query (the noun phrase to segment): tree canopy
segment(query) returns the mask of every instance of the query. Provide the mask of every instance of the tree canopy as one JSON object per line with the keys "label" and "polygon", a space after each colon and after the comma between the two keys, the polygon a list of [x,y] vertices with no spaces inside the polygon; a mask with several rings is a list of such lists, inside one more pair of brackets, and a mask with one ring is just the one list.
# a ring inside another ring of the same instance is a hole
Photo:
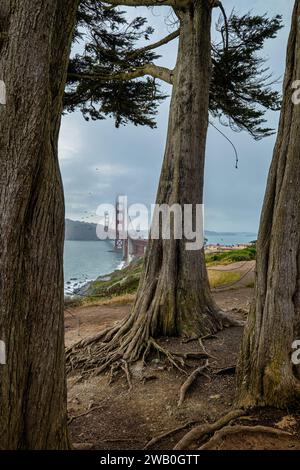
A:
{"label": "tree canopy", "polygon": [[[156,49],[180,36],[180,21],[174,22],[174,31],[155,43],[141,47],[137,47],[142,41],[148,43],[154,31],[145,18],[138,16],[132,21],[128,20],[126,13],[116,6],[85,0],[81,0],[77,17],[77,27],[73,38],[83,50],[71,58],[69,65],[67,87],[65,97],[65,109],[70,112],[80,109],[85,119],[104,119],[108,116],[114,117],[116,126],[130,122],[136,125],[146,125],[155,128],[155,117],[159,104],[166,96],[160,89],[159,79],[172,84],[173,70],[155,65],[155,60],[160,57]],[[269,135],[274,131],[265,126],[265,113],[267,109],[278,110],[280,105],[280,94],[272,88],[273,82],[262,51],[266,40],[276,37],[277,33],[282,27],[281,15],[270,18],[266,15],[260,16],[249,13],[239,16],[233,11],[227,19],[224,8],[216,24],[216,29],[221,39],[212,43],[212,77],[210,97],[210,114],[213,119],[218,118],[223,125],[229,126],[236,131],[247,130],[256,140]]]}
{"label": "tree canopy", "polygon": [[[72,112],[78,107],[85,118],[94,120],[103,119],[107,116],[113,116],[117,126],[131,122],[137,125],[144,125],[155,127],[155,117],[158,105],[165,97],[159,90],[159,86],[151,76],[141,80],[129,79],[128,68],[131,72],[130,79],[135,70],[146,63],[151,63],[159,57],[156,53],[148,50],[134,54],[134,47],[141,40],[148,41],[154,30],[147,24],[147,20],[139,16],[130,22],[126,19],[125,12],[87,0],[83,0],[80,4],[74,41],[84,45],[84,51],[75,55],[70,61],[67,88],[65,97],[66,109]],[[92,79],[91,75],[97,78]]]}

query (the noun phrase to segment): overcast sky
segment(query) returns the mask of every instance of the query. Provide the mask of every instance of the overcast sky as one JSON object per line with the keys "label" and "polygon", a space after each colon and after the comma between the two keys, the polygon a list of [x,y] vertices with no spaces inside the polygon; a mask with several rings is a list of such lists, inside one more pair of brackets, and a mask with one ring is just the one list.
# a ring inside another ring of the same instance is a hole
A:
{"label": "overcast sky", "polygon": [[[130,203],[143,203],[149,205],[154,203],[163,155],[166,135],[169,99],[160,106],[157,118],[157,129],[153,130],[130,125],[116,129],[112,120],[93,122],[86,122],[79,112],[63,117],[59,149],[60,161],[65,191],[66,205],[66,216],[75,220],[96,221],[95,214],[98,205],[104,203],[113,203],[117,194],[126,194]],[[220,128],[234,142],[239,154],[239,170],[235,169],[235,160],[232,146],[214,129],[210,127],[207,144],[205,181],[205,226],[206,230],[227,231],[257,231],[263,195],[265,190],[266,179],[275,140],[275,135],[255,143],[246,133],[233,133],[227,128]],[[253,13],[262,14],[266,12],[270,15],[282,14],[285,26],[276,39],[267,42],[264,55],[269,59],[268,63],[275,77],[282,77],[284,72],[287,38],[288,38],[293,0],[253,0],[250,7]],[[170,32],[167,15],[169,10],[164,7],[157,7],[151,10],[144,8],[130,9],[130,14],[147,16],[150,24],[155,27],[154,40],[162,37]],[[173,68],[175,62],[177,47],[176,42],[160,48],[159,52],[163,57],[157,62]],[[223,4],[229,13],[234,6],[238,13],[246,13],[249,9],[249,0],[223,0]],[[279,113],[269,112],[268,117],[270,127],[277,128]],[[163,84],[163,89],[171,94],[171,87]],[[213,16],[217,19],[218,13]]]}

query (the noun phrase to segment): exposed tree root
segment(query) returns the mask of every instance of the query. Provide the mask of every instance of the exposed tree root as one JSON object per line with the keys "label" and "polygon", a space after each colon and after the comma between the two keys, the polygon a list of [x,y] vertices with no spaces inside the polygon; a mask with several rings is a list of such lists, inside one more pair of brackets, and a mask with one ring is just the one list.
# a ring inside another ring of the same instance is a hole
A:
{"label": "exposed tree root", "polygon": [[189,338],[184,338],[182,339],[182,343],[188,343],[194,341],[198,341],[202,343],[202,341],[209,339],[217,339],[218,337],[216,335],[212,334],[208,334],[202,337],[196,336]]}
{"label": "exposed tree root", "polygon": [[[174,448],[174,450],[185,450],[192,449],[205,450],[214,449],[223,442],[224,438],[230,435],[242,433],[259,433],[277,436],[291,436],[292,434],[286,431],[272,427],[258,425],[252,426],[236,424],[238,425],[231,425],[230,423],[238,418],[241,419],[251,418],[246,416],[247,412],[241,409],[237,409],[231,411],[212,424],[203,424],[189,431],[177,444]],[[210,436],[211,436],[208,441],[203,444],[199,447],[199,443]]]}
{"label": "exposed tree root", "polygon": [[68,425],[69,425],[75,420],[79,418],[87,415],[99,409],[102,409],[103,407],[103,402],[102,404],[92,407],[88,410],[80,414],[75,416],[71,416],[68,420]]}
{"label": "exposed tree root", "polygon": [[130,370],[128,364],[125,360],[122,360],[121,363],[121,367],[123,371],[124,371],[126,376],[129,389],[130,392],[132,388],[132,384]]}
{"label": "exposed tree root", "polygon": [[186,374],[185,370],[182,368],[185,365],[184,360],[182,356],[185,356],[180,354],[176,357],[175,353],[173,354],[171,353],[160,345],[152,338],[150,338],[149,340],[149,344],[150,348],[151,346],[159,352],[166,356],[170,363],[181,372],[185,374]]}
{"label": "exposed tree root", "polygon": [[226,425],[230,422],[246,414],[246,410],[237,409],[239,410],[233,410],[215,422],[211,424],[205,424],[198,426],[190,431],[178,442],[174,448],[174,450],[187,450],[191,448],[198,448],[198,444],[204,437],[209,435],[220,429]]}
{"label": "exposed tree root", "polygon": [[230,435],[242,433],[249,433],[254,434],[254,433],[274,435],[277,436],[291,436],[292,434],[288,432],[280,430],[275,428],[257,425],[257,426],[230,425],[223,428],[216,432],[210,439],[210,440],[200,447],[199,450],[209,450],[213,449],[217,446],[223,442],[223,439]]}
{"label": "exposed tree root", "polygon": [[212,334],[210,334],[202,337],[200,337],[184,338],[182,341],[183,344],[185,344],[189,343],[193,341],[198,341],[199,344],[201,348],[206,356],[212,358],[212,359],[216,359],[216,357],[211,355],[207,352],[205,347],[203,343],[204,340],[213,338],[217,340],[217,336]]}
{"label": "exposed tree root", "polygon": [[158,436],[153,438],[145,445],[144,449],[147,449],[151,447],[163,439],[170,436],[195,424],[196,424],[196,421],[190,421],[186,423],[175,428],[174,428],[171,430],[161,434]]}
{"label": "exposed tree root", "polygon": [[[83,342],[77,343],[74,347],[67,349],[67,372],[79,369],[82,371],[82,376],[89,374],[97,375],[104,371],[110,367],[110,375],[109,382],[111,383],[117,371],[121,369],[125,373],[130,390],[132,386],[129,368],[129,364],[138,360],[141,352],[144,348],[143,357],[143,361],[146,365],[146,360],[151,350],[164,355],[171,365],[177,369],[182,373],[186,374],[184,369],[186,359],[202,359],[207,357],[207,353],[201,351],[198,353],[172,353],[157,342],[154,338],[150,337],[145,345],[143,341],[138,342],[133,349],[131,344],[125,349],[128,343],[123,340],[118,343],[120,334],[119,330],[112,338],[112,330],[107,331]],[[99,342],[102,337],[105,342]],[[124,357],[128,357],[127,361]]]}
{"label": "exposed tree root", "polygon": [[194,341],[196,341],[200,338],[197,336],[192,336],[194,337],[187,338],[183,338],[181,341],[182,344],[186,344]]}
{"label": "exposed tree root", "polygon": [[[74,370],[80,370],[82,377],[83,378],[89,375],[98,375],[110,368],[110,380],[111,382],[119,369],[125,372],[129,387],[131,389],[129,366],[142,358],[145,365],[150,351],[156,351],[166,357],[170,364],[182,373],[186,374],[185,368],[190,365],[185,362],[189,359],[195,360],[212,357],[206,350],[203,344],[203,341],[214,336],[211,332],[197,338],[202,351],[196,352],[182,353],[169,351],[155,340],[151,335],[153,318],[149,311],[149,316],[138,316],[130,315],[122,321],[89,338],[84,339],[68,349],[66,353],[67,369],[68,374]],[[207,319],[207,324],[203,329],[204,333],[208,330],[212,329],[213,333],[224,327],[235,326],[241,326],[241,322],[233,319],[224,312],[218,311],[212,317]]]}
{"label": "exposed tree root", "polygon": [[73,443],[72,446],[73,450],[91,450],[94,446],[94,444],[90,443]]}
{"label": "exposed tree root", "polygon": [[216,357],[212,355],[207,352],[205,347],[204,346],[203,342],[203,338],[199,338],[198,341],[199,344],[203,351],[207,356],[208,357],[213,359],[217,359]]}
{"label": "exposed tree root", "polygon": [[201,337],[202,342],[203,341],[209,339],[218,339],[218,336],[217,336],[213,334],[208,334],[206,335]]}
{"label": "exposed tree root", "polygon": [[204,371],[208,368],[208,360],[206,360],[206,362],[203,366],[199,367],[192,372],[187,379],[183,384],[180,389],[180,394],[178,404],[179,408],[182,404],[185,398],[187,392],[198,376],[201,375],[207,376]]}
{"label": "exposed tree root", "polygon": [[223,327],[227,328],[228,327],[244,327],[246,323],[246,322],[242,320],[238,320],[234,318],[233,318],[228,314],[222,311],[218,311],[218,316],[222,323]]}
{"label": "exposed tree root", "polygon": [[231,366],[215,370],[212,372],[216,375],[226,375],[235,374],[236,370],[236,365],[232,365],[234,366]]}
{"label": "exposed tree root", "polygon": [[109,377],[108,384],[111,385],[114,380],[115,376],[116,376],[120,367],[119,363],[113,363],[111,367]]}

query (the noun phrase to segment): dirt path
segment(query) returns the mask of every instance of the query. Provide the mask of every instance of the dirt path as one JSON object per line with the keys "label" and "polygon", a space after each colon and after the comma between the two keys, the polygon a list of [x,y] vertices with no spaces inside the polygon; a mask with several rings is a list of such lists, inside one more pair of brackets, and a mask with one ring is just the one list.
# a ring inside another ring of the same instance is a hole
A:
{"label": "dirt path", "polygon": [[130,304],[121,305],[108,305],[79,307],[66,309],[65,314],[65,343],[67,347],[84,338],[85,337],[93,335],[99,329],[104,329],[115,322],[120,320],[129,313],[131,306]]}
{"label": "dirt path", "polygon": [[[131,304],[120,304],[116,305],[101,305],[70,308],[66,309],[65,314],[65,342],[67,347],[88,336],[94,335],[96,330],[103,329],[126,316],[130,312]],[[225,310],[232,310],[240,314],[244,314],[248,311],[252,297],[253,289],[244,287],[239,289],[225,289],[215,290],[213,294],[218,305]]]}
{"label": "dirt path", "polygon": [[[209,361],[209,377],[199,377],[188,392],[182,405],[178,407],[179,390],[186,377],[163,360],[154,356],[145,369],[140,362],[131,368],[133,387],[130,392],[124,377],[118,376],[112,384],[108,386],[108,374],[78,382],[78,376],[68,378],[68,403],[71,439],[74,443],[89,444],[95,449],[142,449],[150,439],[190,421],[196,421],[200,423],[212,422],[230,409],[234,401],[235,387],[235,379],[234,372],[219,376],[214,373],[218,369],[234,366],[237,360],[242,332],[242,328],[230,328],[222,331],[214,338],[205,341],[205,348],[212,357]],[[255,413],[251,424],[261,424],[274,425],[282,421],[284,427],[293,434],[288,437],[280,438],[273,436],[239,434],[226,439],[221,444],[222,449],[300,449],[299,437],[300,427],[300,419],[299,412],[289,410],[289,416],[282,419],[288,412],[272,411],[263,414]],[[125,305],[93,306],[73,309],[66,312],[66,344],[69,345],[123,318],[130,310],[130,304]],[[217,302],[225,310],[234,309],[233,314],[239,318],[244,318],[252,297],[252,289],[244,287],[213,292]],[[190,352],[200,350],[197,340],[186,344],[177,338],[163,339],[161,343],[171,351]],[[188,429],[179,431],[157,443],[151,449],[172,449]],[[191,370],[199,366],[199,360],[192,365]]]}
{"label": "dirt path", "polygon": [[240,279],[228,285],[224,285],[215,289],[217,291],[222,290],[226,290],[230,287],[234,287],[235,289],[240,288],[246,287],[253,286],[254,282],[255,265],[255,261],[244,261],[240,262],[233,263],[229,265],[220,265],[208,267],[208,271],[213,271],[232,272],[240,274]]}
{"label": "dirt path", "polygon": [[[66,345],[68,346],[81,339],[94,333],[97,328],[104,328],[116,321],[120,320],[129,313],[132,304],[114,304],[112,305],[90,306],[71,308],[66,309],[65,315],[66,337]],[[238,273],[242,276],[239,280],[229,285],[213,289],[213,294],[219,306],[223,309],[227,310],[248,311],[252,296],[252,288],[250,287],[254,280],[255,260],[248,262],[239,262],[228,265],[213,266],[208,270],[221,271],[233,271]]]}

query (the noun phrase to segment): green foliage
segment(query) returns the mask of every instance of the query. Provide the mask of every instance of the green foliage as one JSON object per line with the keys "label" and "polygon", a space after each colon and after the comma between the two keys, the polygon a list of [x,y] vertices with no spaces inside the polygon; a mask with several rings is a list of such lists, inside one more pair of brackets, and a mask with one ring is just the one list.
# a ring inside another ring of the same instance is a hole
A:
{"label": "green foliage", "polygon": [[240,280],[241,276],[241,274],[237,272],[230,272],[214,270],[208,270],[208,276],[210,285],[212,288],[216,288],[216,287],[229,285],[236,282]]}
{"label": "green foliage", "polygon": [[[144,259],[140,258],[131,262],[128,266],[121,270],[117,270],[110,274],[102,276],[90,283],[87,287],[82,289],[77,298],[66,299],[66,304],[74,305],[86,302],[113,299],[123,295],[135,293],[137,289],[139,281],[143,268]],[[239,261],[250,261],[255,259],[256,255],[256,249],[249,246],[249,248],[238,250],[232,250],[228,252],[206,254],[206,262],[207,266],[224,265]],[[209,270],[209,276],[210,282],[212,286],[227,284],[239,279],[240,274],[225,273],[221,271],[217,271]]]}
{"label": "green foliage", "polygon": [[256,140],[272,134],[273,130],[263,126],[266,122],[264,115],[267,109],[280,110],[280,96],[278,92],[273,90],[272,85],[277,82],[272,81],[269,69],[265,66],[266,60],[258,54],[263,48],[266,40],[274,38],[282,27],[282,18],[278,15],[270,19],[266,15],[260,16],[248,14],[238,17],[233,11],[228,20],[229,47],[225,48],[225,41],[226,29],[224,20],[220,19],[217,28],[223,39],[220,43],[213,45],[212,51],[213,71],[210,99],[210,111],[212,116],[218,118],[223,125],[228,126],[235,131],[247,130]]}
{"label": "green foliage", "polygon": [[207,266],[212,266],[222,264],[226,265],[232,263],[242,261],[250,261],[256,258],[256,247],[249,247],[249,248],[233,250],[228,251],[224,252],[212,253],[206,254],[206,262]]}
{"label": "green foliage", "polygon": [[93,282],[91,282],[83,297],[100,298],[108,298],[113,296],[126,294],[136,292],[143,266],[143,259],[141,258],[133,261],[130,265],[121,270],[117,270],[108,275],[102,276]]}
{"label": "green foliage", "polygon": [[[109,7],[93,0],[81,0],[78,12],[78,22],[74,39],[84,46],[84,51],[71,59],[69,67],[69,78],[66,91],[65,109],[70,112],[79,109],[87,120],[104,119],[108,116],[113,117],[117,126],[131,122],[137,125],[146,125],[155,128],[155,117],[159,103],[167,96],[160,93],[158,82],[151,78],[145,78],[122,81],[109,79],[110,74],[120,73],[151,63],[160,56],[152,50],[142,50],[137,54],[132,54],[141,40],[148,41],[154,30],[148,26],[145,18],[138,17],[129,23],[125,13],[116,8]],[[256,140],[272,134],[273,130],[265,126],[264,115],[267,109],[278,110],[280,106],[280,94],[273,90],[271,77],[261,53],[266,40],[274,38],[282,26],[280,15],[270,19],[265,15],[261,16],[248,14],[239,17],[233,11],[228,20],[228,48],[226,29],[222,16],[216,26],[222,40],[212,46],[213,69],[210,98],[210,113],[212,117],[219,119],[222,125],[228,126],[236,131],[247,130]],[[92,80],[86,77],[96,74],[109,78]]]}
{"label": "green foliage", "polygon": [[79,109],[86,120],[101,120],[108,116],[114,118],[116,127],[131,122],[136,125],[146,125],[152,128],[156,126],[154,117],[157,112],[158,105],[165,97],[159,90],[159,85],[151,78],[127,81],[113,80],[92,80],[79,77],[83,75],[94,74],[107,75],[120,72],[137,67],[145,63],[153,62],[159,56],[154,52],[146,51],[136,56],[130,54],[140,40],[148,40],[153,33],[153,29],[148,26],[145,18],[137,17],[129,23],[125,17],[125,13],[92,0],[82,0],[79,5],[77,27],[74,40],[84,44],[84,52],[76,55],[70,60],[68,72],[68,79],[65,97],[65,108],[69,113]]}

